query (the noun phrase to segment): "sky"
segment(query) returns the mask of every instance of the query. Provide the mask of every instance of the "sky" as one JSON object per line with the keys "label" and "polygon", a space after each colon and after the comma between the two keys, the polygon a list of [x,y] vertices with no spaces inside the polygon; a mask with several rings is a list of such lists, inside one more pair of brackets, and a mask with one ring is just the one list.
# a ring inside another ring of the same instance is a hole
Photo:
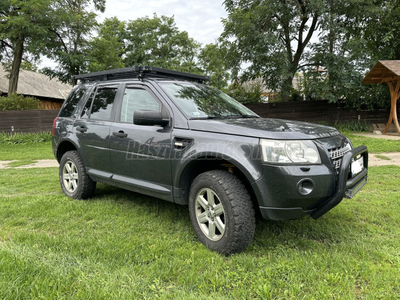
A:
{"label": "sky", "polygon": [[213,43],[219,37],[223,30],[221,19],[227,17],[222,0],[203,0],[201,1],[187,0],[107,0],[105,13],[100,15],[99,20],[103,20],[115,16],[121,20],[127,21],[147,16],[151,18],[155,12],[159,16],[164,15],[169,17],[174,16],[175,21],[177,26],[180,31],[187,31],[190,37],[203,44]]}

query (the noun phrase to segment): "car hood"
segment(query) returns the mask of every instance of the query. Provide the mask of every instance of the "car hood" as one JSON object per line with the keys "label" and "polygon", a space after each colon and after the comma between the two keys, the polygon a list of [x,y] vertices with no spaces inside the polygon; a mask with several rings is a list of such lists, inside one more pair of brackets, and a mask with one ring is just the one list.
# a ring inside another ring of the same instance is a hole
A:
{"label": "car hood", "polygon": [[316,124],[294,121],[277,119],[263,118],[241,118],[239,119],[216,119],[194,120],[189,120],[189,126],[191,130],[202,131],[225,134],[237,135],[251,137],[275,139],[314,139],[335,136],[341,133],[334,128]]}

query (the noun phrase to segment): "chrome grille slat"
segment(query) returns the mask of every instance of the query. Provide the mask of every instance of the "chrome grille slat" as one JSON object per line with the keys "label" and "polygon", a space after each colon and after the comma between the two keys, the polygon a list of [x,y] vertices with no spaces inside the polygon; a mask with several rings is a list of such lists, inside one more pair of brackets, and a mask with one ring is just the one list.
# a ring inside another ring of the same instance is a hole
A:
{"label": "chrome grille slat", "polygon": [[344,146],[337,148],[328,149],[328,151],[332,160],[333,165],[336,170],[337,173],[339,173],[340,168],[343,156],[344,156],[344,154],[351,150],[350,144],[345,144]]}

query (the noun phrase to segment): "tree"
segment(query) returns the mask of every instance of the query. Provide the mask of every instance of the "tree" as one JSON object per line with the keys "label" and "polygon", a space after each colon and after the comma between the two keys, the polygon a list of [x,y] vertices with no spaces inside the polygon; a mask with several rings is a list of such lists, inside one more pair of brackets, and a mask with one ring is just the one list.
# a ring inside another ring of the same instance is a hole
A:
{"label": "tree", "polygon": [[358,108],[388,107],[390,97],[387,87],[366,85],[362,85],[361,82],[365,75],[366,70],[370,69],[379,59],[400,59],[400,42],[397,37],[400,33],[400,13],[399,0],[386,0],[382,1],[372,0],[363,0],[337,1],[329,0],[329,22],[322,23],[323,34],[321,34],[319,46],[313,48],[315,64],[323,65],[328,71],[328,77],[324,84],[312,84],[313,89],[325,89],[324,98],[329,99],[344,99],[347,105]]}
{"label": "tree", "polygon": [[0,2],[0,43],[1,59],[3,63],[11,63],[8,95],[17,92],[19,73],[24,55],[29,53],[31,57],[38,58],[40,54],[40,47],[38,46],[43,40],[46,35],[49,23],[50,5],[50,0],[4,0]]}
{"label": "tree", "polygon": [[227,89],[228,82],[230,75],[225,59],[226,55],[226,49],[217,44],[207,44],[201,49],[198,57],[199,61],[199,65],[204,71],[205,75],[210,77],[210,85],[211,85],[221,90]]}
{"label": "tree", "polygon": [[225,0],[224,4],[229,15],[224,21],[224,31],[221,37],[229,49],[229,60],[236,76],[242,64],[249,64],[247,70],[241,77],[245,80],[250,77],[263,77],[269,89],[281,90],[282,101],[288,101],[294,75],[302,67],[304,53],[316,32],[320,18],[326,11],[325,0],[311,0],[307,1],[301,0],[271,1],[267,0]]}
{"label": "tree", "polygon": [[123,55],[125,52],[124,46],[125,28],[125,22],[119,20],[115,17],[109,19],[105,19],[103,23],[99,25],[98,35],[89,42],[89,48],[88,52],[89,62],[88,68],[89,72],[94,72],[104,70],[120,68],[124,68]]}
{"label": "tree", "polygon": [[53,69],[49,68],[44,68],[42,72],[51,77],[58,77],[62,82],[76,84],[76,80],[73,76],[87,71],[87,65],[88,41],[92,30],[97,26],[96,13],[89,10],[93,5],[95,10],[104,12],[105,8],[105,0],[55,0],[54,7],[54,11],[52,25],[49,29],[51,33],[47,44],[48,50],[48,57],[55,60],[58,64],[57,68]]}
{"label": "tree", "polygon": [[158,67],[173,69],[178,71],[199,73],[201,72],[196,64],[196,59],[200,44],[193,39],[189,37],[186,31],[179,31],[176,25],[173,17],[162,16],[158,17],[154,13],[153,18],[145,17],[134,20],[127,23],[126,32],[126,51],[125,66],[142,65],[150,65]]}
{"label": "tree", "polygon": [[364,71],[368,68],[370,61],[369,54],[366,50],[364,39],[351,34],[347,27],[348,20],[352,18],[352,14],[360,9],[349,5],[349,1],[337,0],[328,0],[326,3],[326,10],[325,17],[319,21],[319,38],[318,42],[311,45],[310,52],[306,58],[310,66],[304,70],[305,84],[305,90],[306,98],[315,100],[324,99],[335,102],[339,99],[345,100],[350,102],[355,100],[349,95],[356,96],[352,91],[360,88]]}
{"label": "tree", "polygon": [[377,59],[387,59],[400,60],[400,41],[398,37],[400,33],[400,0],[351,0],[349,6],[357,9],[352,9],[353,13],[348,23],[348,27],[355,36],[361,36],[367,42],[366,45],[370,52],[374,64]]}

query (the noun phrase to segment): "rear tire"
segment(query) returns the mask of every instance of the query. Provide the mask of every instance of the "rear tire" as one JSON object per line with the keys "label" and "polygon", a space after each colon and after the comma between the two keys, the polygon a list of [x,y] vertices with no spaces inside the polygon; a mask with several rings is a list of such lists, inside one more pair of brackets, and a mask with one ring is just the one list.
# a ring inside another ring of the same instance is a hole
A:
{"label": "rear tire", "polygon": [[94,193],[96,187],[96,183],[91,179],[87,173],[78,151],[67,151],[62,157],[60,162],[59,171],[59,178],[62,190],[69,197],[76,199],[86,199],[91,197]]}
{"label": "rear tire", "polygon": [[189,198],[189,212],[193,228],[199,240],[211,250],[227,255],[244,251],[250,244],[253,238],[255,229],[255,214],[250,196],[241,181],[233,174],[223,170],[215,170],[202,173],[196,177],[191,186]]}

